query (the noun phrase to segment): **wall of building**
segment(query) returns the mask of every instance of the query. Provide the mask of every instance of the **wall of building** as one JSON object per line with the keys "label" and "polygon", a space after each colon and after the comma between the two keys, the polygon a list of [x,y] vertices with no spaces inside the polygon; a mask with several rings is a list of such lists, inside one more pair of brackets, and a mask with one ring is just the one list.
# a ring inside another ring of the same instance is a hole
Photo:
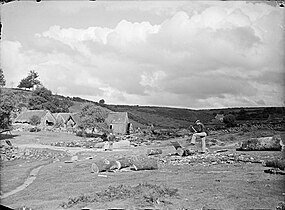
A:
{"label": "wall of building", "polygon": [[111,124],[112,128],[112,132],[115,134],[126,134],[127,132],[127,124]]}

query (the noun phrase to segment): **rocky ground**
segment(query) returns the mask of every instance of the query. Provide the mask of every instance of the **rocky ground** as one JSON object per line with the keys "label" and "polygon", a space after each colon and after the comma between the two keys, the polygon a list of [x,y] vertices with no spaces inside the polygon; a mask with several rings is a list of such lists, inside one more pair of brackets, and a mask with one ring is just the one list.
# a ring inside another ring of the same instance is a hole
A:
{"label": "rocky ground", "polygon": [[[117,147],[112,150],[106,150],[95,146],[103,141],[98,138],[79,138],[69,134],[52,133],[46,132],[29,133],[17,132],[10,139],[11,146],[1,140],[1,203],[14,208],[26,206],[36,209],[95,209],[189,209],[246,209],[253,208],[282,209],[285,194],[284,175],[277,173],[268,173],[264,171],[272,168],[265,167],[268,160],[284,160],[284,152],[278,151],[236,151],[239,141],[249,138],[247,134],[243,135],[231,133],[231,139],[226,131],[222,134],[214,133],[208,140],[209,153],[203,154],[196,152],[189,156],[179,156],[170,142],[174,140],[183,144],[190,137],[184,134],[170,139],[157,138],[160,134],[141,133],[129,136],[116,136]],[[147,155],[148,149],[160,149],[163,153],[149,156],[157,161],[158,168],[154,170],[146,170],[136,171],[131,167],[106,171],[98,174],[91,173],[91,164],[100,159],[115,160],[122,157],[131,157],[139,155]],[[34,177],[33,182],[12,194],[8,194],[23,184],[30,176]],[[31,175],[33,169],[41,167],[36,174]],[[120,145],[120,141],[125,143]]]}

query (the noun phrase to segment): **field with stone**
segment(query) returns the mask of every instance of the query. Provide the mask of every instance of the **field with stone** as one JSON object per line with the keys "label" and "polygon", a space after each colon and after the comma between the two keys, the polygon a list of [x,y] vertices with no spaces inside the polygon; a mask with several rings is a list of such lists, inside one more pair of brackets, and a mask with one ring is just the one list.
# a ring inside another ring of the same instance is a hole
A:
{"label": "field with stone", "polygon": [[[24,132],[14,131],[10,134],[1,134],[1,204],[15,209],[25,206],[35,210],[48,209],[160,209],[281,209],[285,196],[284,168],[278,169],[264,166],[266,161],[278,159],[284,160],[284,151],[236,151],[242,141],[257,137],[271,136],[284,137],[284,132],[271,130],[257,130],[245,131],[225,130],[212,132],[207,139],[207,146],[210,150],[205,154],[199,153],[201,147],[199,139],[196,147],[191,148],[192,154],[180,157],[171,142],[176,141],[184,147],[189,146],[189,139],[191,135],[184,131],[151,133],[145,132],[135,133],[128,136],[116,136],[115,141],[112,148],[106,149],[105,144],[100,138],[88,138],[78,137],[73,134],[47,131],[33,132]],[[113,168],[99,173],[92,171],[92,164],[102,161],[110,161],[122,158],[133,160],[138,155],[155,161],[157,167],[139,170],[135,170],[132,164],[123,168]],[[149,151],[161,151],[154,155]]]}

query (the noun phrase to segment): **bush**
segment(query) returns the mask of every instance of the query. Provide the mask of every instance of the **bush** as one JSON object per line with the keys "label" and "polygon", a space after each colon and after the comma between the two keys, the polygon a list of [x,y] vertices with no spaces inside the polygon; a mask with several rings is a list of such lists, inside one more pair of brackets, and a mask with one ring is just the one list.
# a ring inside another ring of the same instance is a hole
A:
{"label": "bush", "polygon": [[40,124],[41,120],[39,116],[35,115],[33,115],[30,119],[30,124],[32,125],[36,125]]}
{"label": "bush", "polygon": [[226,125],[228,127],[235,127],[237,125],[235,116],[231,114],[227,114],[229,115],[224,116],[223,121]]}
{"label": "bush", "polygon": [[84,131],[81,130],[76,132],[76,136],[82,137],[86,137],[86,134],[88,134]]}
{"label": "bush", "polygon": [[225,126],[224,125],[216,124],[218,125],[214,125],[214,130],[220,130],[225,129]]}
{"label": "bush", "polygon": [[37,127],[34,127],[29,130],[31,132],[37,132],[41,131],[41,129]]}
{"label": "bush", "polygon": [[76,136],[82,137],[93,138],[97,138],[103,136],[101,134],[95,133],[88,133],[85,131],[79,130],[81,131],[77,131],[76,134]]}

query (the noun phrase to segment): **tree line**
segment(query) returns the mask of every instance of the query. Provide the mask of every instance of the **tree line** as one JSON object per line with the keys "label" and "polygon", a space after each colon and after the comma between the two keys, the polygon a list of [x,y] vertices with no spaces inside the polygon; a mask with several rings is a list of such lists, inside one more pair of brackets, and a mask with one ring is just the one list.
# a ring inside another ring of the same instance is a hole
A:
{"label": "tree line", "polygon": [[0,87],[1,85],[0,94],[1,99],[0,102],[0,130],[8,129],[11,124],[11,116],[12,112],[19,112],[23,106],[28,109],[35,110],[39,110],[44,109],[49,110],[54,113],[61,112],[69,112],[69,108],[73,105],[72,101],[65,98],[61,98],[53,95],[51,91],[42,85],[39,79],[39,75],[36,71],[32,70],[28,73],[27,77],[23,78],[19,83],[18,88],[32,89],[32,94],[25,103],[19,103],[19,98],[13,92],[2,89],[6,84],[6,81],[2,69],[0,69]]}
{"label": "tree line", "polygon": [[[31,110],[40,110],[45,109],[50,111],[53,113],[65,113],[69,112],[69,109],[73,104],[72,100],[77,101],[84,103],[81,108],[79,115],[80,121],[78,127],[82,129],[82,130],[91,129],[93,133],[95,128],[99,128],[101,130],[107,131],[108,127],[105,121],[108,114],[105,110],[100,107],[89,101],[82,99],[78,97],[73,98],[58,96],[54,96],[50,90],[43,86],[39,79],[39,75],[36,71],[32,70],[28,73],[27,77],[23,78],[19,83],[17,87],[32,90],[32,95],[27,98],[29,99],[23,98],[25,99],[24,104],[22,99],[11,91],[3,90],[1,89],[6,85],[6,81],[2,69],[0,68],[0,112],[0,131],[7,129],[11,126],[12,121],[11,116],[13,112],[18,112],[24,107]],[[37,125],[41,122],[38,116],[32,116],[29,122],[33,125]],[[102,99],[96,104],[104,106],[106,100]]]}

